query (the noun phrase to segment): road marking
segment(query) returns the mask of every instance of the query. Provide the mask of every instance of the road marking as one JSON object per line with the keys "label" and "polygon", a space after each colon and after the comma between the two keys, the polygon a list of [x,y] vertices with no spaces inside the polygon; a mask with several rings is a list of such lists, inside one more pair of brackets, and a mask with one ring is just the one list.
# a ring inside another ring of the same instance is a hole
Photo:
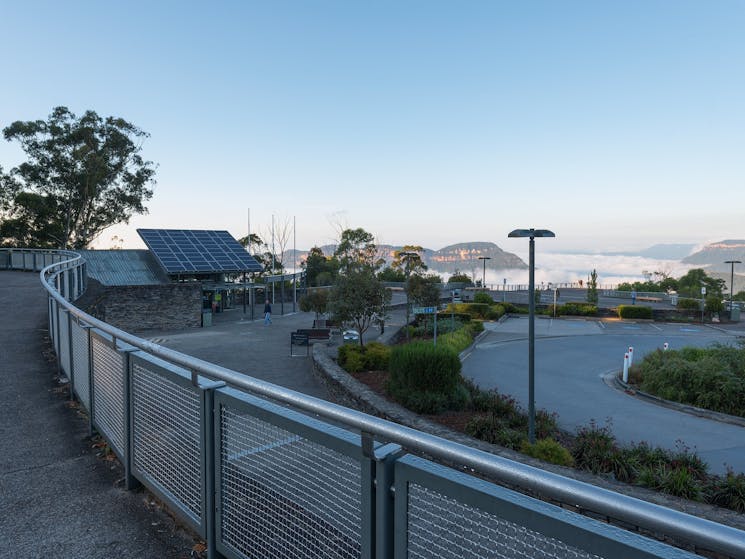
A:
{"label": "road marking", "polygon": [[656,329],[656,330],[660,331],[664,330],[662,328],[656,325],[652,324],[650,324],[651,327]]}
{"label": "road marking", "polygon": [[630,330],[638,330],[642,329],[638,326],[624,326],[621,328],[625,329]]}
{"label": "road marking", "polygon": [[688,328],[682,327],[681,326],[680,331],[685,332],[697,332],[700,330],[697,328]]}

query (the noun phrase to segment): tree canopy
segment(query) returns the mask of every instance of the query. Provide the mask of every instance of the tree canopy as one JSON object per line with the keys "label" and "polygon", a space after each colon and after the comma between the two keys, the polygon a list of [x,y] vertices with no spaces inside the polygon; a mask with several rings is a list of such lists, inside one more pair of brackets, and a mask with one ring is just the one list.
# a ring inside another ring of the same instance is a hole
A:
{"label": "tree canopy", "polygon": [[117,223],[127,223],[133,214],[147,213],[144,203],[152,197],[155,171],[154,164],[141,157],[141,142],[148,134],[122,118],[114,117],[101,118],[95,111],[86,111],[80,118],[63,106],[54,109],[46,121],[17,121],[2,130],[6,141],[18,141],[28,160],[4,173],[0,168],[0,185],[4,194],[0,200],[0,233],[4,244],[85,248],[106,228]]}
{"label": "tree canopy", "polygon": [[386,307],[390,300],[391,294],[390,290],[386,289],[370,268],[352,269],[346,273],[339,275],[329,297],[329,307],[335,318],[341,322],[351,322],[360,335],[360,343],[362,346],[362,335],[375,321],[385,319],[387,314]]}
{"label": "tree canopy", "polygon": [[383,265],[384,261],[380,256],[378,252],[378,248],[374,241],[374,236],[361,228],[355,229],[346,229],[342,231],[340,241],[334,253],[334,257],[338,259],[342,271],[346,273],[356,269],[364,268],[368,268],[375,271]]}

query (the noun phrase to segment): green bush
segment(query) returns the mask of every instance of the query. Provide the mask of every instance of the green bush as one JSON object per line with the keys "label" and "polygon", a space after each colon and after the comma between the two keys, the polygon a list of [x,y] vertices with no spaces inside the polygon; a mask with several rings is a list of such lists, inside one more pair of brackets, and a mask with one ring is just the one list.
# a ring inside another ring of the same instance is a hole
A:
{"label": "green bush", "polygon": [[[597,315],[597,306],[589,303],[584,303],[570,302],[556,307],[556,316],[593,316]],[[551,306],[550,310],[553,315],[553,306]]]}
{"label": "green bush", "polygon": [[474,294],[473,302],[477,304],[481,304],[492,305],[494,302],[492,296],[485,292],[479,291]]}
{"label": "green bush", "polygon": [[484,319],[489,311],[490,305],[483,303],[477,303],[452,303],[448,305],[447,310],[448,313],[452,312],[465,314],[470,317]]}
{"label": "green bush", "polygon": [[737,416],[745,417],[745,349],[716,345],[709,348],[684,348],[680,350],[656,351],[647,355],[639,365],[640,389],[662,398]]}
{"label": "green bush", "polygon": [[394,347],[391,352],[389,363],[390,376],[389,383],[389,390],[395,395],[405,392],[433,392],[445,395],[450,395],[455,391],[460,379],[461,363],[456,352],[443,344],[435,346],[431,343],[421,341]]}
{"label": "green bush", "polygon": [[348,372],[353,373],[360,372],[366,370],[387,370],[391,351],[389,347],[377,342],[372,342],[363,347],[356,344],[345,344],[339,347],[337,357],[338,364]]}
{"label": "green bush", "polygon": [[523,454],[551,463],[569,467],[573,466],[574,461],[570,452],[559,443],[553,439],[549,438],[539,439],[533,446],[526,441],[523,441],[520,450]]}
{"label": "green bush", "polygon": [[526,437],[523,433],[511,428],[503,419],[492,413],[484,415],[476,415],[471,418],[466,425],[465,432],[474,438],[515,450],[519,450]]}
{"label": "green bush", "polygon": [[653,315],[651,307],[640,305],[619,305],[617,310],[619,318],[626,319],[652,319]]}
{"label": "green bush", "polygon": [[714,295],[708,295],[705,300],[705,311],[713,313],[719,313],[724,311],[724,304],[720,296]]}
{"label": "green bush", "polygon": [[688,298],[679,298],[677,303],[676,308],[680,310],[692,310],[696,311],[700,310],[700,300]]}
{"label": "green bush", "polygon": [[725,507],[740,513],[745,513],[745,474],[741,473],[737,474],[729,470],[725,476],[714,476],[704,488],[705,500],[711,504],[718,506]]}
{"label": "green bush", "polygon": [[365,365],[368,370],[374,370],[383,371],[388,370],[389,360],[390,360],[391,348],[379,342],[370,342],[364,346],[365,361]]}

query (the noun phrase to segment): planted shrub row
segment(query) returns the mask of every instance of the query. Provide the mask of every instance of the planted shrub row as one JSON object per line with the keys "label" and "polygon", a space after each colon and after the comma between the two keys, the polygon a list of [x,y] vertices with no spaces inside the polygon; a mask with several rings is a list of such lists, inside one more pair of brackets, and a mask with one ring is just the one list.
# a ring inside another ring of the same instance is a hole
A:
{"label": "planted shrub row", "polygon": [[745,417],[745,349],[722,345],[715,345],[709,348],[684,348],[680,350],[656,351],[645,356],[634,372],[634,379],[638,379],[640,389],[665,399],[733,415]]}
{"label": "planted shrub row", "polygon": [[619,305],[617,310],[619,318],[630,319],[652,319],[653,315],[651,307],[640,305]]}

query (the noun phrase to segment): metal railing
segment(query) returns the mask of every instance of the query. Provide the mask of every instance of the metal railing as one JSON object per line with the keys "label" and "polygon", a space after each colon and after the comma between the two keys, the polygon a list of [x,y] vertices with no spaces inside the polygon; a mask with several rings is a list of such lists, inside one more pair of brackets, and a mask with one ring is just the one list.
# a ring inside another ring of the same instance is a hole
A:
{"label": "metal railing", "polygon": [[[640,530],[731,557],[745,557],[745,532],[547,472],[262,381],[143,340],[86,314],[70,303],[85,290],[84,261],[72,253],[15,250],[0,250],[0,268],[35,270],[46,264],[40,275],[49,295],[49,328],[62,372],[70,381],[71,389],[89,413],[91,428],[100,432],[124,465],[127,488],[143,483],[207,541],[209,557],[379,557],[605,557],[610,558],[695,557],[682,550],[520,494],[479,478],[483,475],[565,504],[629,524]],[[416,451],[432,459],[414,456]]]}

